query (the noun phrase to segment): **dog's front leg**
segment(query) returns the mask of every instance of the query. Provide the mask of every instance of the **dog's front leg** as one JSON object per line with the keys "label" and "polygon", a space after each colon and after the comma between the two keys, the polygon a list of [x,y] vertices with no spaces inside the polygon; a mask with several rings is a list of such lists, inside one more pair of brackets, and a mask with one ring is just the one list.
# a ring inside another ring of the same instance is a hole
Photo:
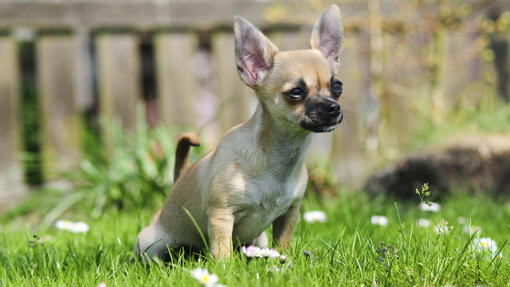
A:
{"label": "dog's front leg", "polygon": [[208,233],[210,249],[212,256],[217,259],[222,259],[229,258],[232,248],[232,236],[234,221],[234,215],[229,209],[225,208],[210,208],[208,212]]}
{"label": "dog's front leg", "polygon": [[273,223],[273,240],[277,246],[283,249],[287,248],[290,244],[294,228],[298,220],[300,215],[299,211],[300,207],[300,201],[298,201],[293,203],[286,213],[276,219]]}

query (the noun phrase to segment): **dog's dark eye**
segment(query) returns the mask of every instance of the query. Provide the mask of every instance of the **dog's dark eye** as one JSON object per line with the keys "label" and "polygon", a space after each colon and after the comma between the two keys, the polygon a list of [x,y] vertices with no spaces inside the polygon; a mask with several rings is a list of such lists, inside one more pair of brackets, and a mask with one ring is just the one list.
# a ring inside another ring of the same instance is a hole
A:
{"label": "dog's dark eye", "polygon": [[292,89],[286,93],[287,97],[288,97],[293,100],[298,100],[304,98],[306,94],[304,90],[298,87]]}
{"label": "dog's dark eye", "polygon": [[338,97],[342,94],[343,86],[342,82],[338,80],[334,79],[332,82],[331,87],[331,92],[337,97]]}

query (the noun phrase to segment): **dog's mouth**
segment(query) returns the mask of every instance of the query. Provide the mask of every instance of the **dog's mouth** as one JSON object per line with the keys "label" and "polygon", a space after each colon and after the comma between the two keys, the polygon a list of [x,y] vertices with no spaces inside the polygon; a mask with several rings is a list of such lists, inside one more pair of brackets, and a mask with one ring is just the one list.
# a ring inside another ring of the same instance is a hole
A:
{"label": "dog's mouth", "polygon": [[317,133],[331,132],[332,131],[336,129],[342,121],[343,120],[343,116],[341,113],[338,117],[334,119],[327,122],[311,119],[313,118],[306,117],[302,120],[300,121],[300,125],[303,129]]}

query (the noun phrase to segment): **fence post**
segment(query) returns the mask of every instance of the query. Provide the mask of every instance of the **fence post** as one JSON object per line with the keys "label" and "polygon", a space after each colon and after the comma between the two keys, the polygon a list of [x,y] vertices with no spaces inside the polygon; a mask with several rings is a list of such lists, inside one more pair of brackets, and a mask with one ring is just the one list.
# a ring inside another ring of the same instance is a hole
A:
{"label": "fence post", "polygon": [[36,46],[36,35],[33,30],[26,28],[18,28],[13,31],[13,35],[17,42],[17,58],[19,70],[19,80],[18,87],[21,107],[18,109],[24,113],[18,118],[21,126],[22,157],[24,176],[25,182],[32,186],[41,186],[44,180],[44,176],[42,167],[41,144],[41,114],[37,71]]}
{"label": "fence post", "polygon": [[0,212],[4,209],[9,207],[13,198],[19,197],[23,192],[23,175],[19,159],[20,146],[20,135],[19,112],[18,75],[16,45],[15,41],[10,38],[7,33],[2,33],[0,37],[0,69],[0,142],[0,180]]}
{"label": "fence post", "polygon": [[178,125],[185,125],[191,127],[196,127],[196,119],[195,104],[201,104],[195,102],[197,89],[196,82],[191,65],[193,54],[196,49],[197,41],[194,34],[184,31],[164,31],[156,34],[154,39],[155,43],[155,49],[157,73],[158,105],[159,118],[164,124],[169,126]]}
{"label": "fence post", "polygon": [[221,31],[214,34],[212,38],[212,56],[214,76],[214,86],[215,92],[220,102],[217,116],[223,132],[240,123],[248,119],[254,111],[257,102],[254,92],[243,83],[238,77],[235,62],[234,37],[232,31]]}
{"label": "fence post", "polygon": [[43,163],[46,176],[51,179],[57,171],[67,170],[79,161],[80,152],[81,136],[80,116],[76,104],[75,65],[76,42],[74,36],[69,32],[49,32],[41,34],[37,42],[38,76],[41,100],[42,124],[42,141]]}
{"label": "fence post", "polygon": [[[99,33],[96,38],[97,50],[98,84],[99,96],[100,116],[108,120],[120,120],[127,129],[134,130],[136,125],[136,104],[141,93],[140,82],[140,69],[138,47],[138,38],[133,32],[117,31],[110,31],[110,33],[106,32]],[[108,143],[110,136],[104,133]]]}

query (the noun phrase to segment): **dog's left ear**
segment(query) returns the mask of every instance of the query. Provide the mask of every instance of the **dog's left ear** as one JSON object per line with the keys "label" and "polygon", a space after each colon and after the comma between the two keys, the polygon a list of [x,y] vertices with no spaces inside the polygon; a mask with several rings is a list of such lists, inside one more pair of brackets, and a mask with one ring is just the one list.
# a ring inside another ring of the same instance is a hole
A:
{"label": "dog's left ear", "polygon": [[343,27],[339,8],[333,4],[324,10],[314,26],[311,39],[311,47],[314,49],[319,50],[322,54],[332,65],[336,73],[337,71],[339,62],[338,61],[338,55],[342,46],[343,34]]}
{"label": "dog's left ear", "polygon": [[259,30],[249,22],[242,17],[236,16],[234,20],[235,47],[236,61],[238,72],[241,79],[249,86],[253,88],[259,86],[264,80],[269,70],[272,68],[274,56],[278,51],[277,47]]}

